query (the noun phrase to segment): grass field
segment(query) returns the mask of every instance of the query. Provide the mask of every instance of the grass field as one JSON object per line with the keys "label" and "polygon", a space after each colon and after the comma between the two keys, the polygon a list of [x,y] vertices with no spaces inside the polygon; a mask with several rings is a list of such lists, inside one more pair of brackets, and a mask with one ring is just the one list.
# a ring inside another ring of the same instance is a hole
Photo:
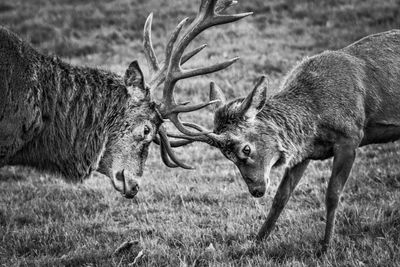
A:
{"label": "grass field", "polygon": [[[219,151],[198,143],[178,151],[179,156],[196,167],[195,171],[168,169],[161,162],[157,147],[153,144],[142,181],[141,191],[135,200],[124,199],[112,187],[107,178],[97,175],[81,184],[70,184],[59,178],[21,167],[8,167],[0,170],[0,264],[4,266],[125,266],[133,263],[151,266],[269,266],[400,266],[400,143],[392,143],[361,148],[344,193],[337,222],[336,234],[331,251],[319,258],[315,253],[323,234],[325,215],[324,200],[327,181],[330,175],[331,160],[311,164],[279,220],[278,227],[263,244],[255,244],[253,240],[267,213],[282,173],[281,168],[273,172],[272,185],[264,198],[256,199],[251,197],[235,166],[226,160]],[[195,67],[238,55],[242,59],[229,69],[210,76],[192,79],[181,84],[185,90],[178,91],[179,99],[206,100],[208,83],[211,79],[216,81],[230,98],[242,96],[251,90],[254,81],[261,73],[269,76],[272,94],[287,71],[301,58],[329,49],[338,49],[368,34],[400,27],[400,0],[297,0],[243,0],[233,11],[256,11],[253,16],[235,24],[218,27],[202,35],[195,43],[209,42],[209,47],[192,61]],[[13,30],[43,53],[57,54],[70,63],[110,69],[121,74],[135,57],[144,65],[144,57],[141,48],[141,32],[147,13],[154,12],[154,42],[158,53],[162,54],[167,35],[181,18],[194,15],[199,1],[185,0],[164,1],[148,0],[33,0],[1,0],[0,5],[0,24]],[[211,128],[211,110],[192,115],[187,117]],[[125,241],[135,241],[131,248],[114,255],[113,251]]]}

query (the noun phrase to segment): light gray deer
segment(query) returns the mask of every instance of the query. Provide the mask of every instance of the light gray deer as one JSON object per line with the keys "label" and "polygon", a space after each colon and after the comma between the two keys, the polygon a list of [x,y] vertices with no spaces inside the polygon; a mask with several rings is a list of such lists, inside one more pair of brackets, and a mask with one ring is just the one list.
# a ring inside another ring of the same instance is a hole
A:
{"label": "light gray deer", "polygon": [[[139,189],[137,178],[141,176],[148,152],[149,145],[153,140],[160,144],[163,161],[170,167],[189,167],[177,159],[170,148],[191,143],[183,140],[169,143],[162,124],[167,118],[186,134],[197,136],[198,132],[189,131],[183,126],[178,117],[178,113],[195,111],[209,105],[214,102],[194,105],[176,104],[173,93],[176,83],[180,80],[221,70],[235,62],[237,58],[207,67],[192,69],[182,69],[181,65],[202,50],[205,45],[184,54],[185,50],[192,40],[202,32],[213,26],[237,21],[251,14],[247,13],[230,15],[219,14],[237,2],[233,1],[202,0],[197,16],[190,22],[188,18],[184,19],[172,33],[166,47],[164,64],[158,64],[151,41],[151,31],[152,15],[146,21],[144,33],[144,43],[145,53],[154,76],[146,83],[137,61],[131,63],[123,77],[107,71],[91,68],[72,66],[55,57],[46,56],[39,53],[26,43],[5,28],[0,28],[0,167],[7,165],[21,165],[32,166],[42,170],[59,173],[69,181],[80,181],[88,177],[95,169],[109,177],[114,187],[128,198],[134,197]],[[163,98],[159,103],[152,99],[151,94],[159,85],[163,85]]]}
{"label": "light gray deer", "polygon": [[[273,229],[278,218],[311,160],[323,160],[334,156],[331,176],[326,195],[326,204],[327,214],[325,236],[322,242],[322,252],[327,249],[334,231],[335,216],[341,193],[349,176],[356,154],[356,148],[370,144],[391,142],[400,139],[400,29],[368,36],[342,49],[335,51],[327,51],[312,57],[306,58],[287,75],[278,93],[267,98],[267,84],[263,76],[248,96],[223,104],[225,98],[220,90],[215,84],[211,84],[210,99],[222,99],[215,113],[213,133],[198,137],[179,135],[172,136],[194,141],[205,142],[220,149],[222,153],[238,167],[253,196],[260,197],[264,195],[272,167],[286,164],[286,170],[277,191],[267,218],[257,236],[258,241],[268,237]],[[193,125],[187,125],[193,128],[206,131]]]}

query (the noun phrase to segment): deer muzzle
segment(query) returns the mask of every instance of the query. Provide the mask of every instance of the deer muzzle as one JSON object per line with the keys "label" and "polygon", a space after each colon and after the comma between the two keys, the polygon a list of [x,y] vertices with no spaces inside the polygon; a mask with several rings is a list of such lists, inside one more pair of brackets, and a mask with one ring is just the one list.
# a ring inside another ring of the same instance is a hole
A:
{"label": "deer muzzle", "polygon": [[272,168],[279,159],[279,153],[272,154],[272,152],[269,156],[265,157],[259,157],[252,161],[245,164],[236,164],[238,167],[242,176],[248,187],[250,194],[254,197],[258,198],[264,196],[265,192],[266,192],[266,188],[269,184],[270,179],[270,173]]}
{"label": "deer muzzle", "polygon": [[135,176],[133,175],[129,172],[125,170],[123,170],[116,173],[114,178],[113,180],[113,184],[116,190],[117,190],[126,198],[130,199],[135,197],[139,190],[139,183],[135,180]]}
{"label": "deer muzzle", "polygon": [[242,176],[248,187],[250,194],[254,197],[258,198],[264,196],[264,195],[266,191],[266,184],[264,178],[264,169],[262,165],[261,166],[253,165],[247,164],[249,165],[238,165],[239,170]]}
{"label": "deer muzzle", "polygon": [[248,184],[249,191],[252,196],[258,198],[263,197],[266,191],[266,187],[265,182],[262,182],[260,186],[260,184],[254,185]]}

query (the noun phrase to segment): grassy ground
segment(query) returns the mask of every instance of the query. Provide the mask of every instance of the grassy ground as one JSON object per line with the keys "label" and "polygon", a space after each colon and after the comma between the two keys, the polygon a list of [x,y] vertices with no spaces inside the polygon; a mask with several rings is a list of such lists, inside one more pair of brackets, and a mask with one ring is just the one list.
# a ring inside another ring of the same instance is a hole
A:
{"label": "grassy ground", "polygon": [[[326,184],[330,174],[331,161],[316,162],[311,165],[279,220],[277,228],[266,242],[256,245],[252,240],[265,218],[283,170],[275,170],[271,187],[263,199],[255,199],[251,197],[233,164],[224,159],[218,151],[202,145],[194,145],[179,151],[179,156],[197,167],[196,171],[172,170],[163,166],[156,148],[152,148],[142,183],[141,191],[136,200],[126,200],[116,193],[105,177],[96,175],[82,184],[69,184],[58,178],[23,168],[3,168],[0,172],[0,265],[51,266],[57,265],[74,266],[123,266],[133,262],[138,253],[143,253],[136,261],[139,265],[159,266],[256,265],[289,266],[400,266],[400,143],[393,143],[360,149],[340,207],[335,240],[329,253],[319,258],[314,254],[323,233],[325,216],[324,199]],[[250,90],[254,80],[263,72],[269,76],[273,93],[285,73],[301,58],[328,49],[340,48],[368,34],[400,27],[400,1],[346,0],[324,1],[308,0],[291,1],[287,0],[245,0],[235,10],[256,11],[254,16],[238,23],[216,28],[198,38],[197,43],[208,42],[211,46],[195,59],[193,65],[202,65],[239,54],[242,60],[229,69],[205,78],[193,79],[182,84],[186,91],[177,92],[182,99],[206,100],[208,79],[216,80],[230,98],[243,95]],[[72,63],[105,68],[122,73],[131,60],[137,58],[144,64],[140,37],[145,17],[150,11],[154,11],[154,38],[157,51],[162,53],[166,35],[180,19],[195,12],[198,1],[178,0],[173,1],[113,0],[90,1],[76,0],[1,0],[0,5],[0,24],[9,27],[44,53],[55,53]],[[189,117],[211,127],[210,110]],[[125,241],[137,241],[130,250],[113,255],[113,251]]]}

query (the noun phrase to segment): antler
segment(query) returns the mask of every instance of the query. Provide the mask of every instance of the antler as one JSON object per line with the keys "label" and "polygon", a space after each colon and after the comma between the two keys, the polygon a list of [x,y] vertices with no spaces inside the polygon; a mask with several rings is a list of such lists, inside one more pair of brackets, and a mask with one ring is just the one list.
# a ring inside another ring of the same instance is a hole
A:
{"label": "antler", "polygon": [[[144,39],[143,43],[146,59],[148,63],[152,77],[148,84],[149,90],[153,90],[163,83],[163,94],[161,103],[158,108],[163,119],[169,119],[181,133],[187,136],[196,137],[200,138],[206,134],[210,134],[210,131],[196,124],[180,122],[179,114],[195,111],[206,107],[219,101],[211,101],[204,103],[189,105],[189,102],[177,104],[173,94],[176,83],[180,80],[196,76],[203,75],[219,71],[228,67],[238,60],[238,57],[210,66],[193,69],[183,69],[182,65],[206,47],[205,44],[185,54],[183,53],[192,40],[205,30],[213,26],[234,22],[252,14],[253,12],[230,15],[222,15],[219,13],[227,9],[238,2],[231,0],[202,0],[200,6],[199,11],[197,15],[181,36],[180,35],[183,29],[188,23],[188,17],[180,22],[172,33],[166,47],[164,63],[160,66],[152,44],[151,35],[151,27],[153,15],[149,14],[144,27]],[[164,129],[159,132],[160,138],[159,143],[163,146],[162,151],[164,163],[164,156],[168,154],[175,163],[182,167],[189,167],[176,160],[170,149],[171,147],[166,138],[166,133]],[[179,141],[182,145],[188,142]]]}
{"label": "antler", "polygon": [[[178,138],[182,140],[174,141],[173,145],[177,146],[186,145],[185,142],[203,142],[208,144],[212,146],[219,147],[224,141],[223,137],[217,134],[213,133],[207,133],[203,135],[193,136],[186,135],[182,134],[174,134],[168,133],[167,136],[174,138]],[[218,100],[219,105],[223,105],[226,101],[224,96],[220,88],[212,81],[210,84],[210,91],[209,93],[210,97],[210,101],[214,101]],[[201,132],[201,128],[197,124],[186,122],[181,122],[185,126],[194,129]]]}
{"label": "antler", "polygon": [[[185,32],[171,53],[163,90],[163,104],[161,110],[162,114],[166,117],[176,126],[178,130],[187,135],[192,136],[198,136],[210,132],[200,126],[199,125],[200,132],[194,132],[185,127],[180,121],[178,117],[179,113],[196,111],[214,103],[213,101],[196,105],[189,106],[189,105],[176,104],[173,93],[176,83],[180,80],[195,76],[212,73],[226,68],[239,59],[235,58],[221,63],[206,67],[195,69],[186,70],[181,68],[181,58],[185,49],[196,36],[206,29],[216,25],[233,22],[252,14],[248,13],[233,15],[218,15],[215,11],[217,0],[202,0],[198,15]],[[225,8],[229,7],[231,5],[227,5]]]}

